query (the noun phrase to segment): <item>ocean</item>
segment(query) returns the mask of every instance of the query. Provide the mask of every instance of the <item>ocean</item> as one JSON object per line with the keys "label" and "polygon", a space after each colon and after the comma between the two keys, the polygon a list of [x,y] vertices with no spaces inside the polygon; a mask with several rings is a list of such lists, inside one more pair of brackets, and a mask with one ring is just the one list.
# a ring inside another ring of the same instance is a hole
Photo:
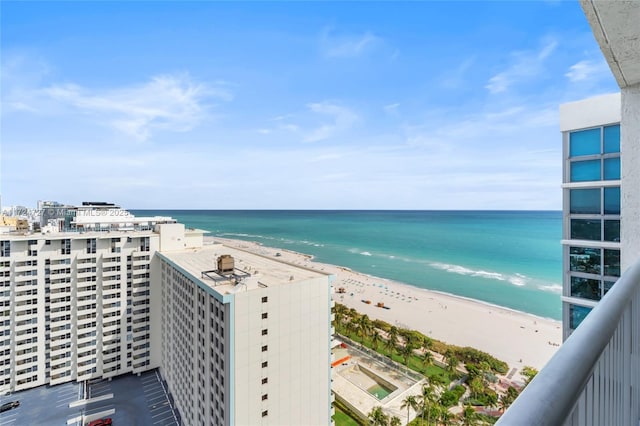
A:
{"label": "ocean", "polygon": [[557,320],[561,320],[561,245],[562,213],[558,211],[285,211],[263,210],[250,211],[182,210],[139,210],[132,213],[140,216],[155,215],[171,216],[188,226],[210,231],[210,235],[258,242],[263,244],[313,255],[317,261],[344,266],[356,271],[409,284],[417,287],[443,292]]}

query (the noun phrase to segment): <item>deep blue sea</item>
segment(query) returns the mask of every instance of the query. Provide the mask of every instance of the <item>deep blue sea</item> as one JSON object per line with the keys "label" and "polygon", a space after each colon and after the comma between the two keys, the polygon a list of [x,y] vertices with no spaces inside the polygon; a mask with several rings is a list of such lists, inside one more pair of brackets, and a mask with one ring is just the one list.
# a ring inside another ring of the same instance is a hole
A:
{"label": "deep blue sea", "polygon": [[561,240],[562,213],[558,211],[264,211],[141,210],[132,212],[138,215],[169,215],[188,226],[210,231],[211,235],[259,242],[265,245],[311,254],[319,261],[343,266],[371,275],[403,282],[417,287],[435,290],[494,304],[548,318],[561,319]]}

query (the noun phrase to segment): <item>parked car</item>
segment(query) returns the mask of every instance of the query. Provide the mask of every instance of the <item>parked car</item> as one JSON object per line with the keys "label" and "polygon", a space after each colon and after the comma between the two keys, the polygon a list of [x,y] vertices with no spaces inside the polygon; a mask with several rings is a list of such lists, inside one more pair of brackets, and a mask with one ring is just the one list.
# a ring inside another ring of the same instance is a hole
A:
{"label": "parked car", "polygon": [[87,424],[89,425],[86,426],[107,426],[112,424],[112,419],[110,418],[104,418],[102,419],[98,419],[93,421]]}
{"label": "parked car", "polygon": [[17,407],[20,405],[20,401],[11,401],[13,402],[8,402],[1,405],[0,408],[0,412],[4,412]]}

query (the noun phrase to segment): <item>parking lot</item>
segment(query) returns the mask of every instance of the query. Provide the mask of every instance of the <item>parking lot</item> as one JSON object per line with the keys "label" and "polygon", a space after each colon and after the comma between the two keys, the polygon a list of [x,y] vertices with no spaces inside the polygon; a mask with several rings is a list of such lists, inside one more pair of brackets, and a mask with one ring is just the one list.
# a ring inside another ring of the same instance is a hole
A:
{"label": "parking lot", "polygon": [[114,425],[140,426],[180,426],[178,413],[172,410],[169,396],[157,370],[152,370],[139,376],[128,374],[108,380],[93,381],[87,385],[88,398],[101,400],[69,407],[70,403],[76,402],[83,398],[83,385],[73,382],[50,387],[44,386],[0,397],[0,404],[7,402],[19,400],[20,406],[0,414],[0,426],[45,425],[81,425],[81,415],[91,420],[97,416],[104,417],[101,413],[116,412],[106,415],[112,418]]}

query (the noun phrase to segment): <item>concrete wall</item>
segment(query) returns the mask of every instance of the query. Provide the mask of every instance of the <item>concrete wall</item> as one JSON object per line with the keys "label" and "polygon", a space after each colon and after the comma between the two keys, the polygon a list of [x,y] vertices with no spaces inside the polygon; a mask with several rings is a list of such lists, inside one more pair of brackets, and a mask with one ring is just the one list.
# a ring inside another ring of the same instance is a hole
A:
{"label": "concrete wall", "polygon": [[621,176],[622,180],[621,193],[621,266],[623,271],[640,259],[640,85],[635,85],[622,90],[621,144]]}
{"label": "concrete wall", "polygon": [[608,94],[560,105],[560,130],[563,132],[621,122],[621,93],[615,93],[613,94]]}

